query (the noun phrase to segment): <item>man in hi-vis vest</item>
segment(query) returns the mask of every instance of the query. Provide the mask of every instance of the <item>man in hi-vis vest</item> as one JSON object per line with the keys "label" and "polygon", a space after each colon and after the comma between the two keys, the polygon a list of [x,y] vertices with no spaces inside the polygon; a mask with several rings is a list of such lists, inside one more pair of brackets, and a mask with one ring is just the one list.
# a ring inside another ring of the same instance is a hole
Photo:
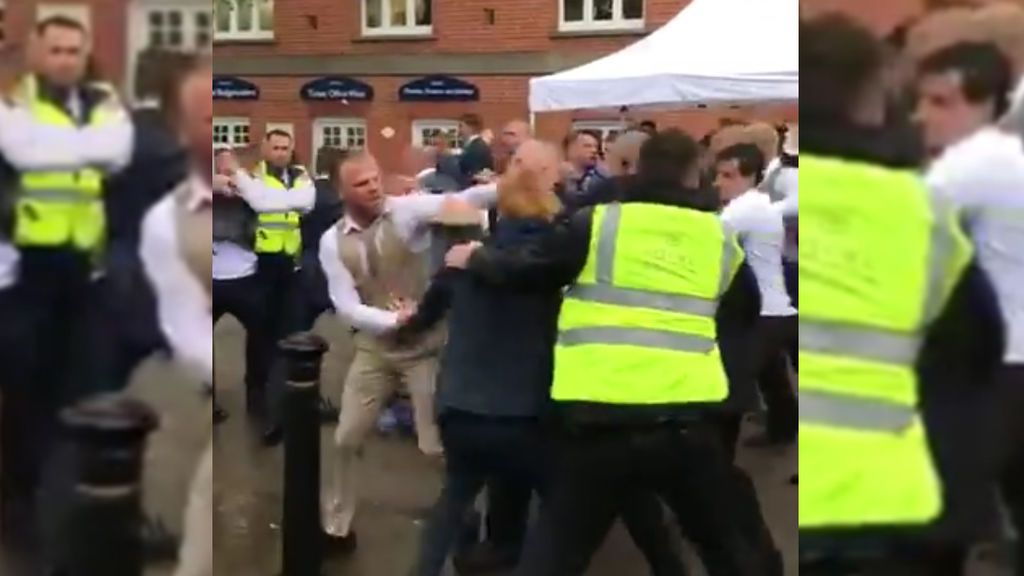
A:
{"label": "man in hi-vis vest", "polygon": [[[886,128],[882,49],[871,33],[841,16],[826,16],[803,24],[801,35],[801,105],[803,161],[800,167],[800,229],[799,416],[799,514],[801,574],[960,574],[971,535],[968,527],[954,527],[949,518],[963,519],[961,479],[978,471],[946,459],[954,443],[991,441],[971,428],[985,427],[974,420],[977,402],[1002,355],[1002,327],[995,295],[984,273],[973,263],[973,249],[960,226],[960,215],[951,201],[929,194],[918,171],[897,163],[902,154],[884,147],[892,135]],[[960,422],[957,436],[935,436],[936,425],[953,427]],[[986,486],[972,486],[969,502],[979,503]]]}
{"label": "man in hi-vis vest", "polygon": [[[212,221],[213,215],[212,166],[212,67],[208,58],[202,58],[184,77],[179,91],[182,135],[191,155],[190,176],[149,211],[143,221],[140,254],[147,275],[156,295],[158,320],[176,359],[200,382],[212,382],[213,362],[212,282]],[[184,534],[176,576],[212,576],[213,535],[212,530],[212,437],[199,462],[192,485],[185,515]],[[202,412],[208,420],[211,411],[207,409]]]}
{"label": "man in hi-vis vest", "polygon": [[320,238],[320,260],[327,278],[329,294],[338,315],[353,328],[356,351],[345,382],[338,427],[335,438],[338,450],[333,466],[333,483],[327,496],[325,524],[331,549],[343,553],[351,552],[357,543],[352,527],[359,497],[356,467],[364,441],[375,424],[382,406],[400,386],[406,386],[411,394],[420,451],[437,457],[442,450],[434,414],[434,395],[438,357],[445,338],[442,330],[435,330],[408,343],[394,336],[401,323],[413,315],[408,305],[422,298],[428,283],[431,222],[447,206],[468,203],[483,209],[496,202],[497,185],[480,185],[456,194],[412,194],[405,196],[385,196],[379,166],[372,154],[361,152],[346,157],[337,168],[344,202],[344,216]]}
{"label": "man in hi-vis vest", "polygon": [[57,429],[57,410],[78,392],[72,366],[82,348],[95,264],[103,252],[106,227],[104,213],[104,179],[128,164],[133,144],[133,126],[112,87],[84,79],[91,41],[82,23],[56,15],[37,24],[30,37],[28,62],[30,70],[5,97],[10,107],[4,107],[0,121],[0,156],[16,174],[12,215],[0,219],[1,237],[9,238],[21,256],[15,285],[0,290],[0,330],[10,331],[17,346],[0,374],[4,389],[2,422],[3,462],[0,505],[5,543],[20,549],[32,548],[34,536],[34,500],[43,463],[50,458]]}
{"label": "man in hi-vis vest", "polygon": [[517,286],[568,285],[559,316],[551,397],[560,424],[553,443],[551,478],[543,499],[539,524],[529,540],[517,573],[526,576],[579,576],[585,572],[591,558],[626,505],[655,492],[675,513],[684,533],[693,542],[709,576],[781,576],[783,567],[748,477],[733,466],[712,415],[723,407],[742,381],[732,369],[749,361],[722,337],[738,329],[753,330],[760,311],[758,287],[734,233],[727,229],[714,212],[706,211],[692,183],[698,175],[697,144],[679,130],[667,130],[652,137],[641,146],[637,178],[618,202],[578,211],[552,235],[533,246],[514,250],[466,245],[454,247],[446,259],[449,266],[463,267],[482,281]]}
{"label": "man in hi-vis vest", "polygon": [[[290,164],[294,149],[292,137],[285,131],[272,130],[267,133],[262,146],[262,160],[250,173],[236,167],[232,181],[241,196],[258,215],[253,247],[257,260],[256,277],[263,292],[266,324],[260,332],[267,341],[262,348],[274,356],[276,343],[296,327],[287,325],[294,321],[289,315],[292,292],[295,288],[301,251],[301,217],[313,209],[316,198],[315,186],[304,167]],[[273,371],[277,376],[268,375],[268,381],[247,383],[247,398],[250,407],[264,412],[267,418],[264,440],[269,444],[275,443],[281,436],[278,406],[283,386],[283,372]],[[278,368],[284,367],[279,361]]]}

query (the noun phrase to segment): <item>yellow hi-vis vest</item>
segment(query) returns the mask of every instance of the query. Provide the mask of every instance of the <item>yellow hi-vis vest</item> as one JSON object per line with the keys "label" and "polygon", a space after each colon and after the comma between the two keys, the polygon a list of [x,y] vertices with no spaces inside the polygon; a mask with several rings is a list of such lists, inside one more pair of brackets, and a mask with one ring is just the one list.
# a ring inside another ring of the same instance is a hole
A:
{"label": "yellow hi-vis vest", "polygon": [[935,520],[941,512],[941,488],[919,413],[915,364],[928,326],[939,315],[971,257],[972,249],[958,223],[956,209],[939,199],[930,197],[918,175],[876,166],[804,154],[800,168],[801,202],[799,368],[799,526],[800,530],[923,526]]}
{"label": "yellow hi-vis vest", "polygon": [[664,405],[719,402],[727,398],[728,386],[717,343],[715,317],[719,300],[731,282],[744,256],[734,236],[726,231],[715,214],[654,204],[626,203],[595,208],[588,260],[576,283],[567,290],[559,318],[551,398],[564,402],[588,402],[615,405]]}
{"label": "yellow hi-vis vest", "polygon": [[[25,172],[20,175],[19,193],[15,208],[14,243],[22,247],[56,247],[69,246],[84,252],[93,252],[100,249],[105,236],[106,222],[102,199],[103,172],[84,167],[74,171]],[[16,104],[27,108],[39,123],[63,127],[76,127],[75,121],[61,108],[39,97],[35,77],[27,76],[16,89],[14,100]],[[93,126],[107,122],[113,117],[112,106],[101,105],[94,107],[86,123]]]}
{"label": "yellow hi-vis vest", "polygon": [[[291,256],[296,256],[301,248],[300,214],[295,211],[258,213],[258,222],[254,248],[256,253],[271,254],[282,253]],[[308,179],[304,172],[292,182],[290,187],[286,187],[282,181],[268,173],[265,162],[260,162],[255,171],[255,177],[271,188],[282,190],[288,190],[302,183]]]}

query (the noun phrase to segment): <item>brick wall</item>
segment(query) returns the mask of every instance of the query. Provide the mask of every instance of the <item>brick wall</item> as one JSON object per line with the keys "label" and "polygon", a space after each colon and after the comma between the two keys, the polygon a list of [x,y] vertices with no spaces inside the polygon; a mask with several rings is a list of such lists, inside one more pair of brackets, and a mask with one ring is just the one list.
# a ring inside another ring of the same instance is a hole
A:
{"label": "brick wall", "polygon": [[[231,56],[335,54],[443,53],[539,51],[557,50],[610,52],[635,40],[638,35],[630,34],[620,37],[558,37],[558,0],[433,0],[433,35],[427,39],[384,40],[373,38],[363,38],[361,32],[361,0],[278,0],[275,7],[275,37],[272,41],[245,43],[217,43],[215,48],[217,55]],[[650,30],[670,20],[690,0],[646,0],[645,20]],[[486,12],[493,8],[495,15],[494,26],[487,23]]]}

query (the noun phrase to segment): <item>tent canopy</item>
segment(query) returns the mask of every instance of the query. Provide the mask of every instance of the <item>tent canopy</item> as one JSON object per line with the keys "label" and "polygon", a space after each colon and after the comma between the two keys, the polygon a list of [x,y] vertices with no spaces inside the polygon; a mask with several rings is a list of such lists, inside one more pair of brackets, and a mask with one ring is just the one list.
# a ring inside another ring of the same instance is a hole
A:
{"label": "tent canopy", "polygon": [[798,0],[695,0],[667,24],[641,40],[617,52],[582,66],[530,81],[530,108],[532,112],[597,108],[618,109],[622,107],[656,109],[691,106],[797,101],[798,94],[799,42],[798,38],[799,10]]}

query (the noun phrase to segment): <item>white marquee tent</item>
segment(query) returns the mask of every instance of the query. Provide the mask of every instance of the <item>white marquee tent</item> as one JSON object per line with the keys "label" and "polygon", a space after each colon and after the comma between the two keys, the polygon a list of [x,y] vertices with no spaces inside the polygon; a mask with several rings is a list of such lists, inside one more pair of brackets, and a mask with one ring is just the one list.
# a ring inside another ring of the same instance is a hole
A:
{"label": "white marquee tent", "polygon": [[694,0],[671,21],[645,38],[615,53],[579,67],[530,80],[530,112],[599,108],[662,109],[704,104],[708,106],[762,102],[789,102],[798,100],[799,37],[799,0]]}

